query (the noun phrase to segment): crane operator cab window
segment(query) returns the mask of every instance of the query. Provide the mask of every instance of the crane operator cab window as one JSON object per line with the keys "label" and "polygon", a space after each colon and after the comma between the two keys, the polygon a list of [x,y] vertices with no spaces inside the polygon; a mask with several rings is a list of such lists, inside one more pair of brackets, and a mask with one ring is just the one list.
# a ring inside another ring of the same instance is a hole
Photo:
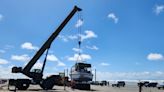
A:
{"label": "crane operator cab window", "polygon": [[37,73],[41,73],[41,69],[32,69],[31,73],[32,72]]}

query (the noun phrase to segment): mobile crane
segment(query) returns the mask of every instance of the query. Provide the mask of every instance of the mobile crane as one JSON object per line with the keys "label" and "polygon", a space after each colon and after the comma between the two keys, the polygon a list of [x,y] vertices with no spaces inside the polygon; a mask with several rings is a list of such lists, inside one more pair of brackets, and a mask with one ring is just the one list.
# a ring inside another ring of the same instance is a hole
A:
{"label": "mobile crane", "polygon": [[[76,6],[75,5],[73,9],[70,13],[66,18],[56,30],[48,39],[36,53],[24,68],[20,67],[13,67],[12,69],[12,73],[21,73],[25,75],[31,79],[9,79],[9,83],[8,88],[8,90],[10,85],[16,86],[15,87],[19,90],[24,90],[28,89],[29,85],[32,84],[38,84],[42,87],[41,88],[48,90],[46,89],[52,89],[53,87],[57,82],[59,78],[59,76],[57,75],[52,75],[44,79],[43,77],[43,73],[45,66],[48,53],[48,51],[52,43],[59,34],[61,31],[73,16],[76,12],[83,10],[81,9]],[[32,70],[32,68],[39,58],[42,56],[45,51],[46,51],[46,55],[44,60],[43,63],[42,69],[36,69]]]}

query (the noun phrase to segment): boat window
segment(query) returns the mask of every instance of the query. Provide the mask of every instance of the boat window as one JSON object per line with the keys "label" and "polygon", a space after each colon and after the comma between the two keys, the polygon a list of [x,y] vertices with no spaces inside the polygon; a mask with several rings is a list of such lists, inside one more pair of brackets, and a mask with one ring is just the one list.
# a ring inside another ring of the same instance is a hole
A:
{"label": "boat window", "polygon": [[85,67],[84,71],[87,72],[91,72],[91,68],[89,67]]}

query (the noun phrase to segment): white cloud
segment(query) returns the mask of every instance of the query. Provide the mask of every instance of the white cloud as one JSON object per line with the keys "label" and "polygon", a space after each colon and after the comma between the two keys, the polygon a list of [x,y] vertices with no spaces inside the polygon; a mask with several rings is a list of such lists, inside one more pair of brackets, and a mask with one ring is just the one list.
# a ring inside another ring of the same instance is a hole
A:
{"label": "white cloud", "polygon": [[55,55],[51,54],[47,56],[47,60],[52,61],[53,61],[57,62],[57,66],[67,66],[65,64],[58,59]]}
{"label": "white cloud", "polygon": [[[97,71],[96,75],[97,73],[97,80],[150,80],[154,79],[159,80],[163,79],[164,73],[164,72],[159,71],[151,72],[147,71],[139,72],[109,72]],[[93,73],[94,75],[94,70]]]}
{"label": "white cloud", "polygon": [[5,48],[4,49],[8,50],[14,48],[14,46],[12,45],[5,45]]}
{"label": "white cloud", "polygon": [[74,54],[74,56],[70,57],[68,57],[68,60],[71,61],[78,61],[76,60],[84,61],[82,60],[86,61],[84,60],[90,60],[91,58],[91,56],[87,54],[81,54],[81,58],[80,59],[78,54]]}
{"label": "white cloud", "polygon": [[84,23],[82,19],[79,19],[75,25],[76,29],[77,28],[83,25],[83,23]]}
{"label": "white cloud", "polygon": [[164,60],[164,56],[162,54],[156,53],[150,53],[147,57],[148,60],[152,60],[155,61],[160,60]]}
{"label": "white cloud", "polygon": [[108,18],[113,20],[115,22],[113,23],[118,23],[118,19],[119,21],[118,17],[115,17],[117,16],[113,13],[109,13],[108,16]]}
{"label": "white cloud", "polygon": [[102,62],[100,65],[103,66],[109,66],[110,64]]}
{"label": "white cloud", "polygon": [[30,59],[30,57],[26,54],[22,54],[24,55],[13,55],[11,56],[11,60],[22,61],[29,61]]}
{"label": "white cloud", "polygon": [[80,34],[66,36],[62,35],[59,35],[58,38],[59,38],[65,42],[68,42],[70,40],[74,40],[78,39],[79,35],[80,36],[82,41],[87,39],[96,38],[97,38],[97,35],[91,30],[87,30],[83,33],[85,34],[82,34],[78,35]]}
{"label": "white cloud", "polygon": [[67,37],[63,35],[59,35],[58,38],[59,38],[65,42],[68,42],[68,38]]}
{"label": "white cloud", "polygon": [[56,66],[66,66],[63,62],[59,61],[58,60],[58,65]]}
{"label": "white cloud", "polygon": [[38,62],[34,64],[33,69],[41,69],[43,65],[43,62],[42,64],[39,60]]}
{"label": "white cloud", "polygon": [[158,15],[163,12],[164,12],[164,5],[156,5],[154,11],[157,15]]}
{"label": "white cloud", "polygon": [[68,35],[70,36],[59,35],[58,38],[65,42],[68,42],[70,40],[74,40],[78,38],[78,36],[76,35]]}
{"label": "white cloud", "polygon": [[139,62],[135,62],[136,65],[140,65],[140,63]]}
{"label": "white cloud", "polygon": [[72,48],[73,51],[78,52],[82,52],[82,49],[76,48]]}
{"label": "white cloud", "polygon": [[52,61],[59,61],[57,57],[55,55],[51,54],[47,56],[47,60]]}
{"label": "white cloud", "polygon": [[85,34],[84,36],[82,33],[81,38],[83,40],[91,38],[96,38],[98,36],[91,30],[87,30],[86,29]]}
{"label": "white cloud", "polygon": [[0,22],[2,20],[4,16],[1,14],[0,15]]}
{"label": "white cloud", "polygon": [[36,46],[33,46],[32,43],[28,42],[26,42],[22,44],[21,47],[23,49],[33,50],[37,50],[40,49]]}
{"label": "white cloud", "polygon": [[9,61],[5,59],[0,58],[0,65],[7,64],[9,63]]}
{"label": "white cloud", "polygon": [[0,50],[0,53],[5,53],[7,51],[3,50]]}
{"label": "white cloud", "polygon": [[78,37],[77,35],[76,35],[71,35],[67,37],[72,40],[79,38]]}
{"label": "white cloud", "polygon": [[94,45],[92,46],[87,46],[85,47],[92,50],[96,50],[100,49],[96,46]]}
{"label": "white cloud", "polygon": [[3,79],[16,78],[28,78],[24,75],[19,73],[11,73],[11,69],[14,65],[11,66],[11,65],[7,67],[0,66],[0,79],[2,79],[3,77]]}

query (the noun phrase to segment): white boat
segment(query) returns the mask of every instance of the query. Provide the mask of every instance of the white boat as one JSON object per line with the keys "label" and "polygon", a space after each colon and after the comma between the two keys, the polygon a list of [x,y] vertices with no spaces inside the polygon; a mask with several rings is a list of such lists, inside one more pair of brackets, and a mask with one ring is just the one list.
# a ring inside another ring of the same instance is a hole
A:
{"label": "white boat", "polygon": [[76,63],[71,69],[70,74],[71,80],[78,81],[87,81],[85,82],[89,81],[92,81],[93,77],[93,75],[91,71],[91,64],[83,63]]}

